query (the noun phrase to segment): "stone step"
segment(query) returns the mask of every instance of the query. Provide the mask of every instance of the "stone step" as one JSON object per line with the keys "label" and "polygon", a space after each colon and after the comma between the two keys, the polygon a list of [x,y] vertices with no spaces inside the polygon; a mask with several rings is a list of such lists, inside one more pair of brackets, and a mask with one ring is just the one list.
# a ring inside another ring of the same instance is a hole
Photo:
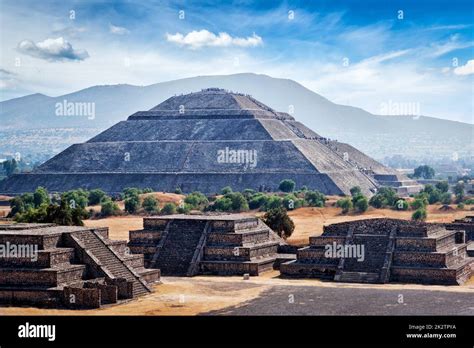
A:
{"label": "stone step", "polygon": [[29,285],[42,286],[55,287],[68,282],[82,280],[86,274],[86,265],[77,265],[63,264],[57,266],[57,268],[34,269],[16,268],[0,268],[0,286],[23,285]]}
{"label": "stone step", "polygon": [[334,280],[338,281],[338,282],[361,283],[378,283],[380,278],[379,273],[367,272],[348,272],[344,271],[343,273],[338,276],[336,276]]}
{"label": "stone step", "polygon": [[49,268],[59,264],[67,263],[71,263],[74,259],[74,248],[51,248],[53,249],[40,250],[36,253],[31,255],[31,257],[22,258],[18,257],[0,257],[0,267],[6,267],[4,268],[13,267],[36,268]]}

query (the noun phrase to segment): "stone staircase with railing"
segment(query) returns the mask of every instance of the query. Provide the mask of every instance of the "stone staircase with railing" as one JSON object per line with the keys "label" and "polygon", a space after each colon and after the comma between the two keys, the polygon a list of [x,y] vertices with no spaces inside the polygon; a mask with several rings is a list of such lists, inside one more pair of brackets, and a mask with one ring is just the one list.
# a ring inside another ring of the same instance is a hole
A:
{"label": "stone staircase with railing", "polygon": [[0,244],[25,251],[32,247],[34,253],[30,255],[18,254],[0,255],[0,303],[10,305],[30,305],[44,307],[97,308],[105,304],[117,303],[149,292],[148,284],[159,279],[159,270],[149,270],[144,268],[143,255],[128,255],[124,247],[126,241],[113,241],[108,238],[108,229],[71,226],[58,226],[51,224],[14,224],[10,225],[0,225]]}
{"label": "stone staircase with railing", "polygon": [[151,291],[149,287],[131,267],[112,249],[108,246],[99,234],[92,230],[87,230],[71,234],[71,238],[76,238],[80,243],[78,244],[98,260],[94,265],[100,268],[107,277],[113,279],[125,279],[128,281],[133,283],[133,297],[139,296],[147,293]]}
{"label": "stone staircase with railing", "polygon": [[238,215],[226,215],[173,215],[169,216],[145,218],[143,230],[130,231],[130,241],[128,245],[131,251],[145,254],[145,264],[149,267],[159,267],[164,275],[191,276],[198,274],[234,275],[247,273],[251,275],[257,275],[262,271],[278,267],[281,262],[293,259],[291,255],[278,254],[278,249],[282,241],[279,237],[257,218]]}

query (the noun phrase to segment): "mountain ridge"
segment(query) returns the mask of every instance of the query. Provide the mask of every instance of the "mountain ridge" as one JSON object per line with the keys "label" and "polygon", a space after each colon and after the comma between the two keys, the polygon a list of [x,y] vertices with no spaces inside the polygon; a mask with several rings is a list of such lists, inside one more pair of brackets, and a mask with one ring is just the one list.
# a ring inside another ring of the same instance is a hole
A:
{"label": "mountain ridge", "polygon": [[[188,93],[211,87],[222,88],[235,92],[248,94],[278,111],[289,113],[319,134],[353,144],[368,153],[378,158],[393,153],[415,152],[420,153],[437,148],[433,155],[449,155],[455,152],[461,153],[469,151],[464,146],[471,143],[474,132],[474,125],[466,123],[427,116],[389,116],[372,114],[360,108],[335,103],[291,79],[274,78],[267,75],[250,73],[242,73],[230,75],[208,75],[161,82],[145,86],[138,86],[127,84],[93,86],[74,92],[55,97],[35,94],[0,102],[0,120],[3,129],[33,129],[47,125],[51,128],[72,127],[83,127],[104,129],[138,111],[148,110],[174,95]],[[96,115],[93,120],[86,117],[58,117],[55,113],[55,104],[65,100],[72,102],[94,102]],[[407,147],[397,143],[397,138],[400,143],[409,142],[414,146]],[[380,149],[375,149],[374,144]]]}

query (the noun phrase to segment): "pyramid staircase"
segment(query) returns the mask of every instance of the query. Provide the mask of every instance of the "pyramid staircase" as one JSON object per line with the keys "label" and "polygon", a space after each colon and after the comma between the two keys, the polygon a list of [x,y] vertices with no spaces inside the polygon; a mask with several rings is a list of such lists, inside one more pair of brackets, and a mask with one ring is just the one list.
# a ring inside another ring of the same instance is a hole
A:
{"label": "pyramid staircase", "polygon": [[126,241],[113,241],[108,238],[108,228],[91,228],[71,226],[58,226],[50,224],[13,224],[11,225],[0,225],[0,244],[11,247],[24,248],[28,247],[32,250],[30,254],[0,255],[0,303],[10,305],[31,305],[43,307],[97,308],[105,304],[115,303],[131,299],[150,292],[149,283],[159,280],[159,270],[145,270],[143,255],[127,255],[126,250]]}
{"label": "pyramid staircase", "polygon": [[128,245],[132,253],[144,253],[146,267],[159,267],[163,275],[184,276],[192,276],[198,274],[241,275],[247,273],[251,275],[257,275],[263,271],[277,267],[281,262],[291,260],[293,256],[278,254],[278,249],[282,241],[265,224],[255,217],[247,217],[238,215],[175,215],[159,217],[145,218],[143,230],[130,231],[130,240]]}
{"label": "pyramid staircase", "polygon": [[89,252],[93,258],[99,262],[95,262],[95,264],[109,279],[125,279],[133,284],[133,297],[139,296],[147,293],[151,291],[147,284],[140,277],[119,255],[108,246],[99,234],[92,230],[90,230],[72,234],[71,237],[75,239],[83,250]]}
{"label": "pyramid staircase", "polygon": [[[468,256],[464,230],[449,231],[444,224],[428,224],[392,219],[370,219],[330,225],[325,227],[322,236],[310,237],[310,246],[297,250],[297,260],[282,264],[280,271],[284,277],[314,277],[342,282],[373,283],[401,282],[431,284],[461,284],[471,277],[474,259]],[[336,245],[349,247],[359,246],[364,248],[363,258],[352,255],[330,255],[326,254],[327,247]]]}

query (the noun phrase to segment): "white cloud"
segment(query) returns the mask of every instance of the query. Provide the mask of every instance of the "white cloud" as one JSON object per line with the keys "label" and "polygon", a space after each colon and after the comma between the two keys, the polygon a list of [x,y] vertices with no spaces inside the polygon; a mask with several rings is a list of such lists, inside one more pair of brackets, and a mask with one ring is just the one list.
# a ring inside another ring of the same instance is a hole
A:
{"label": "white cloud", "polygon": [[474,74],[474,60],[470,60],[463,66],[461,66],[454,69],[454,74],[459,75],[467,75]]}
{"label": "white cloud", "polygon": [[168,41],[182,46],[186,46],[195,49],[206,46],[213,47],[227,47],[231,46],[244,47],[255,47],[263,44],[262,38],[254,33],[252,36],[246,38],[234,37],[225,32],[222,32],[217,35],[207,30],[202,30],[198,31],[192,31],[185,35],[180,33],[172,34],[166,34]]}
{"label": "white cloud", "polygon": [[50,61],[75,60],[83,60],[89,57],[87,50],[75,50],[69,42],[62,37],[55,39],[49,38],[41,42],[34,43],[33,41],[28,40],[24,40],[19,43],[17,49],[24,54],[37,58],[44,59]]}
{"label": "white cloud", "polygon": [[125,35],[130,33],[130,32],[127,28],[118,26],[115,26],[111,24],[109,26],[109,32],[113,34],[120,35]]}

